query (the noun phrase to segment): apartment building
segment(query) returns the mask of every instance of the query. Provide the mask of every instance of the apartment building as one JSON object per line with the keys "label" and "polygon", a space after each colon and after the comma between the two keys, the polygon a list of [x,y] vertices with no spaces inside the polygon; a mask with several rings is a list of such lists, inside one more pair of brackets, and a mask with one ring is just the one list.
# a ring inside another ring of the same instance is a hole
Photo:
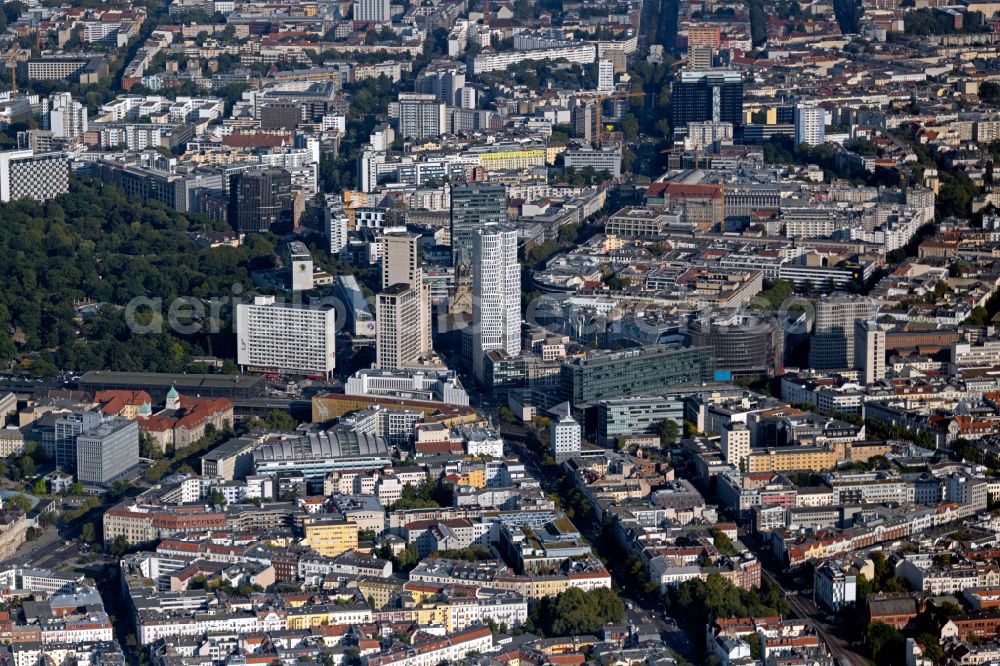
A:
{"label": "apartment building", "polygon": [[308,517],[304,520],[303,525],[305,536],[302,543],[310,547],[322,556],[329,557],[335,557],[349,551],[357,548],[359,527],[356,522],[344,520],[338,516],[318,515]]}
{"label": "apartment building", "polygon": [[336,310],[330,305],[313,306],[278,303],[273,296],[257,296],[253,303],[239,303],[236,309],[237,343],[237,362],[245,369],[293,374],[330,376],[335,367]]}

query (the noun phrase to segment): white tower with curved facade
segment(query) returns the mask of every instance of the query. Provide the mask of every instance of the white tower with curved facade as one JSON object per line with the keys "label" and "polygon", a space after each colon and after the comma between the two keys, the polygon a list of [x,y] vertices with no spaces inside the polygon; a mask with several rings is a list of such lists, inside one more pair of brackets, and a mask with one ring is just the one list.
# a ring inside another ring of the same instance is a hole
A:
{"label": "white tower with curved facade", "polygon": [[502,350],[511,356],[519,355],[521,344],[520,269],[517,257],[518,233],[514,228],[498,225],[489,225],[478,230],[473,239],[473,261],[472,270],[474,343],[473,360],[475,374],[481,382],[484,378],[484,353],[493,350]]}

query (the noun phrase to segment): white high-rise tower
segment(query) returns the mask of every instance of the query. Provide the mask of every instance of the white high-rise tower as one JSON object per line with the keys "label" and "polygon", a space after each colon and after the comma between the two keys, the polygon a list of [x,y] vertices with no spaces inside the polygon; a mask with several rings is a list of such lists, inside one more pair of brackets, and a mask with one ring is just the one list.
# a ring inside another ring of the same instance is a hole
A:
{"label": "white high-rise tower", "polygon": [[353,7],[353,20],[360,22],[385,23],[391,21],[391,13],[390,0],[355,0]]}
{"label": "white high-rise tower", "polygon": [[795,143],[813,146],[823,144],[825,140],[825,125],[826,113],[824,109],[816,107],[797,106],[794,113],[795,127]]}
{"label": "white high-rise tower", "polygon": [[472,285],[473,293],[473,362],[476,376],[481,382],[484,378],[484,354],[489,351],[499,349],[511,356],[519,355],[521,345],[520,268],[517,257],[518,232],[507,226],[489,225],[478,230],[473,239]]}

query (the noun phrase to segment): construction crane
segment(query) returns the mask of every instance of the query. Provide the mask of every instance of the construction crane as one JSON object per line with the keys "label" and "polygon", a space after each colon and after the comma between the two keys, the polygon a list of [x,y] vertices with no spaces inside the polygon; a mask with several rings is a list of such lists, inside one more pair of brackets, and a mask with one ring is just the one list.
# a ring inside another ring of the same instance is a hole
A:
{"label": "construction crane", "polygon": [[14,42],[9,50],[4,54],[3,59],[7,67],[11,71],[12,83],[12,90],[17,92],[16,71],[17,58],[20,52],[20,47],[18,43]]}
{"label": "construction crane", "polygon": [[602,108],[604,101],[611,99],[628,99],[634,97],[645,97],[645,93],[641,91],[617,92],[585,91],[577,96],[588,99],[593,99],[595,102],[595,127],[597,131],[595,138],[595,144],[597,148],[601,147],[603,130],[601,118],[602,112]]}

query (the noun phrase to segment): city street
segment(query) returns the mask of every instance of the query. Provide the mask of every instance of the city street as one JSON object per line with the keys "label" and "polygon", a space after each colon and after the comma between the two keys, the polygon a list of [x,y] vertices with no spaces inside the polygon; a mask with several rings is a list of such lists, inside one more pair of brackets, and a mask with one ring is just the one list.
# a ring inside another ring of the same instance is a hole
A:
{"label": "city street", "polygon": [[[868,662],[862,655],[857,653],[848,642],[837,635],[828,620],[826,615],[815,603],[809,593],[801,593],[789,586],[791,576],[783,566],[775,560],[771,552],[754,533],[744,533],[741,529],[740,536],[741,541],[750,548],[761,562],[762,570],[762,578],[779,587],[796,617],[812,621],[820,638],[826,643],[832,656],[858,666],[866,666]],[[810,587],[813,581],[809,581]]]}
{"label": "city street", "polygon": [[[616,591],[626,606],[626,620],[633,625],[652,625],[669,647],[684,658],[699,663],[704,654],[699,641],[694,641],[678,625],[675,619],[667,616],[661,602],[653,602],[645,595],[634,589],[634,584],[642,581],[623,580],[623,576],[617,575],[613,565],[609,567],[616,585]],[[508,424],[501,424],[501,431],[509,448],[522,460],[528,469],[540,482],[546,493],[558,493],[560,489],[559,481],[550,474],[546,474],[544,465],[534,450],[525,445],[524,441],[529,435],[526,428]],[[596,551],[597,535],[592,524],[584,524],[580,521],[575,524]],[[565,505],[565,498],[559,498]]]}

